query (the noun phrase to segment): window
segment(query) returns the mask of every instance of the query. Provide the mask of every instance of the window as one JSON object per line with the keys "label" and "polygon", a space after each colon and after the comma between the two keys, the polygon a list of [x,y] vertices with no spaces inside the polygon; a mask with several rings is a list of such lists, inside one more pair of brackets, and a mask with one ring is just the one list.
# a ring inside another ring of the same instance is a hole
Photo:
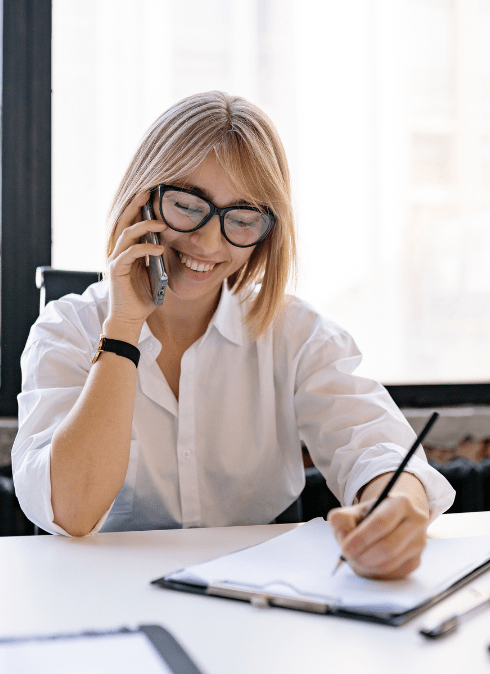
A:
{"label": "window", "polygon": [[431,405],[443,402],[490,402],[490,361],[487,347],[490,322],[490,286],[487,272],[490,211],[490,0],[355,0],[349,3],[324,3],[308,0],[121,0],[53,0],[53,264],[57,267],[100,270],[104,263],[105,218],[113,193],[144,130],[168,105],[195,91],[217,88],[244,95],[266,110],[279,128],[291,163],[301,246],[301,280],[296,292],[353,333],[366,357],[360,371],[386,382],[399,402]]}
{"label": "window", "polygon": [[[278,126],[291,162],[301,244],[302,266],[298,293],[352,332],[366,356],[361,371],[391,384],[443,382],[482,382],[490,380],[490,362],[486,348],[490,314],[490,287],[486,277],[485,250],[490,222],[489,155],[490,138],[488,48],[490,1],[444,0],[405,0],[395,3],[358,0],[352,4],[289,0],[170,0],[78,2],[54,1],[54,265],[99,269],[103,266],[104,219],[114,190],[144,129],[172,102],[197,91],[215,88],[244,94],[266,110]],[[82,187],[84,202],[74,206],[75,194]]]}

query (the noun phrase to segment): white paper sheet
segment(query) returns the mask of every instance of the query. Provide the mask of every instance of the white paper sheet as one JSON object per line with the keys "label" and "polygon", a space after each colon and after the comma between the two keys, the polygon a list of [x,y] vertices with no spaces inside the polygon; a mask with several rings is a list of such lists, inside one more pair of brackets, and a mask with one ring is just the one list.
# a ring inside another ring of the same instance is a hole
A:
{"label": "white paper sheet", "polygon": [[358,577],[346,563],[332,577],[332,571],[338,561],[340,550],[329,524],[321,518],[317,518],[267,542],[166,576],[170,580],[206,583],[228,583],[241,586],[245,589],[265,591],[289,597],[313,597],[347,609],[396,613],[406,611],[435,596],[471,571],[490,559],[490,536],[443,539],[429,539],[419,568],[406,579],[394,581],[376,581]]}
{"label": "white paper sheet", "polygon": [[143,633],[130,633],[92,637],[82,637],[19,642],[0,645],[0,672],[11,674],[102,674],[133,674],[138,671],[147,674],[173,674],[172,670],[166,665],[150,642]]}

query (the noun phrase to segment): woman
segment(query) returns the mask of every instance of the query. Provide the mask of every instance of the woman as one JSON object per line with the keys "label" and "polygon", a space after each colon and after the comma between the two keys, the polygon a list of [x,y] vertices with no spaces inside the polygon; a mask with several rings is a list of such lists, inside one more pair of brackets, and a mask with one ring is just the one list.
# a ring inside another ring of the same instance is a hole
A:
{"label": "woman", "polygon": [[[102,531],[269,523],[298,497],[305,483],[300,442],[306,443],[313,460],[344,507],[329,517],[351,565],[360,574],[387,578],[404,576],[419,565],[428,520],[452,503],[452,490],[442,476],[428,466],[421,449],[391,495],[367,521],[356,527],[371,500],[378,494],[415,436],[381,385],[351,374],[361,357],[350,336],[297,299],[285,297],[286,284],[295,267],[295,244],[288,167],[279,136],[265,114],[243,99],[213,92],[189,97],[165,112],[147,132],[119,187],[110,214],[107,281],[92,286],[81,296],[72,295],[50,304],[33,327],[23,356],[24,388],[19,398],[20,428],[13,450],[14,478],[19,499],[26,514],[46,531],[77,536]],[[150,295],[145,259],[162,254],[170,281],[163,304],[157,308]],[[91,362],[100,334],[119,343],[115,353],[104,350]],[[149,201],[155,218],[143,221],[140,210]],[[159,234],[161,245],[144,242],[148,231]]]}

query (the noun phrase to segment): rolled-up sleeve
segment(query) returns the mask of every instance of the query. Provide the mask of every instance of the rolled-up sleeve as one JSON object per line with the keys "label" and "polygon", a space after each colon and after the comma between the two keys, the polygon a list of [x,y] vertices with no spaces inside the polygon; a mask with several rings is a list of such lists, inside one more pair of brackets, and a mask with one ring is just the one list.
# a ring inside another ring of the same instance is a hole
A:
{"label": "rolled-up sleeve", "polygon": [[[343,505],[352,504],[359,489],[378,475],[396,470],[416,437],[414,432],[384,387],[376,381],[355,375],[354,371],[360,363],[362,357],[350,334],[318,318],[309,339],[303,346],[297,356],[295,404],[300,437],[307,447],[315,465],[325,477],[329,488]],[[423,448],[419,447],[406,469],[421,481],[427,493],[432,519],[448,509],[454,501],[455,492],[445,478],[428,464]]]}
{"label": "rolled-up sleeve", "polygon": [[[75,404],[87,379],[94,338],[84,330],[74,308],[67,302],[49,304],[31,331],[21,360],[22,372],[22,393],[18,396],[19,412],[19,430],[12,449],[12,469],[16,494],[23,511],[32,522],[50,533],[70,535],[55,523],[51,500],[50,459],[51,440],[55,431]],[[105,513],[91,533],[96,533],[102,526],[109,513]],[[94,325],[94,335],[101,328]]]}

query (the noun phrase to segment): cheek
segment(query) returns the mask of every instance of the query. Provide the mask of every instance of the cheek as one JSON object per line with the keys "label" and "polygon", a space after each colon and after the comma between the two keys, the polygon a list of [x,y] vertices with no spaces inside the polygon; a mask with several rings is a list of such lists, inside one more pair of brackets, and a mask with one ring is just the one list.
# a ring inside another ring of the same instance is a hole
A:
{"label": "cheek", "polygon": [[163,245],[171,246],[175,245],[175,242],[179,240],[183,236],[180,232],[176,232],[169,228],[167,228],[164,232],[160,233],[160,240]]}
{"label": "cheek", "polygon": [[237,269],[244,265],[250,258],[255,248],[249,248],[243,249],[235,248],[233,252],[234,265]]}

